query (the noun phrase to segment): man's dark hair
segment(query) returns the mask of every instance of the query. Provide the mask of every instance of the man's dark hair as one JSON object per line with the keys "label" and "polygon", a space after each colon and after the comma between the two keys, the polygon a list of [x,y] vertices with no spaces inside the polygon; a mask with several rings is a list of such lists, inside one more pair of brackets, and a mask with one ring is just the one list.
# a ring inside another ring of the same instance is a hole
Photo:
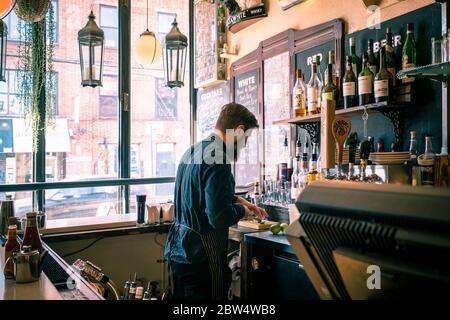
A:
{"label": "man's dark hair", "polygon": [[257,120],[253,114],[247,108],[240,104],[234,103],[230,103],[223,106],[220,114],[216,123],[215,128],[225,133],[227,129],[233,129],[240,125],[244,125],[244,131],[255,128],[259,128]]}

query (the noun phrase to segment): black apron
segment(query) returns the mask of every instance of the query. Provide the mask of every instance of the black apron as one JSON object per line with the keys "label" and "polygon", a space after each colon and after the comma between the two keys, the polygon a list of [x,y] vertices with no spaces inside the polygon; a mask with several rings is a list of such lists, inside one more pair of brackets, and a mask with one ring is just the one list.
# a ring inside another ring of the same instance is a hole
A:
{"label": "black apron", "polygon": [[[222,230],[214,229],[203,235],[191,228],[175,222],[176,226],[175,237],[179,232],[179,228],[186,228],[195,233],[200,237],[202,242],[209,266],[211,278],[211,300],[222,301],[227,299],[232,280],[232,275],[227,263],[228,237],[228,230]],[[174,291],[173,275],[169,263],[169,287],[172,295]]]}

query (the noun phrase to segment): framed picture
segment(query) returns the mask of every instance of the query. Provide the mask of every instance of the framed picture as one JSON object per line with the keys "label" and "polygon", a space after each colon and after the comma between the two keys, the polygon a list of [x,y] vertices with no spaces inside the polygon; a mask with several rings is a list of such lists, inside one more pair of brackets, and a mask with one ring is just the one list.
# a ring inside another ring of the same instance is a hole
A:
{"label": "framed picture", "polygon": [[225,27],[226,21],[225,12],[225,8],[223,4],[216,1],[212,4],[210,1],[198,0],[194,2],[194,15],[195,19],[194,24],[194,45],[195,49],[194,54],[194,68],[195,82],[194,84],[196,88],[205,88],[222,82],[226,80],[226,60],[220,57],[220,49],[226,42],[226,31]]}

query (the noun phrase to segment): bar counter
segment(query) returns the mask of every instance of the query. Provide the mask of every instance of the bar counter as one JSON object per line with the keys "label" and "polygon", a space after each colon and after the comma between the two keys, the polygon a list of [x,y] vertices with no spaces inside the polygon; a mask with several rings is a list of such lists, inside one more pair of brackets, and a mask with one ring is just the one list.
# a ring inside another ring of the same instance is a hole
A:
{"label": "bar counter", "polygon": [[4,260],[4,247],[0,247],[0,264],[2,272],[0,276],[0,300],[104,300],[83,278],[76,273],[69,270],[72,270],[68,264],[44,243],[44,248],[50,252],[45,259],[52,259],[53,263],[57,264],[67,271],[77,284],[75,289],[57,289],[43,270],[39,281],[23,284],[18,284],[13,280],[5,279],[3,274]]}

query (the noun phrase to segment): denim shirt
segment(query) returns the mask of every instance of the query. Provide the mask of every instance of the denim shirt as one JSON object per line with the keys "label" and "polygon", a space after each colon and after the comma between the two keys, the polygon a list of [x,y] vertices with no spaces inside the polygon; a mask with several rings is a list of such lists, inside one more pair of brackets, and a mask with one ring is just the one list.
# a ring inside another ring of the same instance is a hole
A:
{"label": "denim shirt", "polygon": [[236,203],[235,190],[235,181],[231,171],[230,157],[227,156],[225,144],[218,135],[212,134],[204,140],[190,147],[183,156],[178,167],[174,195],[174,222],[169,231],[165,251],[165,258],[176,263],[193,264],[204,263],[207,259],[202,242],[202,236],[213,230],[223,233],[223,237],[228,237],[228,228],[236,223],[244,216],[245,212],[243,205]]}

